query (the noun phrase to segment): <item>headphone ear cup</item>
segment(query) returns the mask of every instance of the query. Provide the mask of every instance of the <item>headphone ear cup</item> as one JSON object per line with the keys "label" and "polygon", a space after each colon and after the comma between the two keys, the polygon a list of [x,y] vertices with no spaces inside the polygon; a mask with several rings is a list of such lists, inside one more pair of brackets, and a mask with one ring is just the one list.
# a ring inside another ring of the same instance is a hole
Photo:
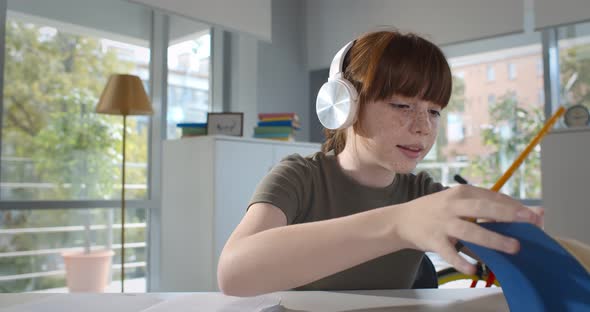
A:
{"label": "headphone ear cup", "polygon": [[358,94],[354,86],[346,79],[339,78],[327,80],[329,82],[324,83],[320,89],[316,101],[316,111],[318,118],[324,127],[331,130],[343,129],[352,125],[356,120],[358,108]]}

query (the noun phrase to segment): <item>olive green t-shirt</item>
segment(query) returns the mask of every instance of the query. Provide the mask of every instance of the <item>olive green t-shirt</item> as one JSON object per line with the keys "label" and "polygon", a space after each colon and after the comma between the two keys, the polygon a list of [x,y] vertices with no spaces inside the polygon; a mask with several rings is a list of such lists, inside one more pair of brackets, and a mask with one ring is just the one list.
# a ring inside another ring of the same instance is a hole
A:
{"label": "olive green t-shirt", "polygon": [[[338,163],[335,154],[319,152],[311,156],[303,157],[297,154],[286,157],[270,171],[258,185],[251,199],[249,206],[255,203],[269,203],[279,208],[285,213],[288,225],[325,220],[354,214],[385,206],[403,203],[442,190],[444,186],[434,182],[430,176],[423,172],[416,174],[397,174],[391,184],[383,188],[364,186],[345,174]],[[411,287],[424,253],[416,250],[405,249],[369,261],[298,288],[298,290],[348,290],[371,289],[402,289]]]}

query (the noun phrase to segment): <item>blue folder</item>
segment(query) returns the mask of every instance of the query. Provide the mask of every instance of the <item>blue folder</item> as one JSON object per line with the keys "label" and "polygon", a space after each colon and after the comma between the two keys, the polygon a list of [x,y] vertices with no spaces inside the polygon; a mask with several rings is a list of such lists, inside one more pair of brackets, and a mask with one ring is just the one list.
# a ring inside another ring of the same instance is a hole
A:
{"label": "blue folder", "polygon": [[466,242],[462,242],[485,262],[495,274],[502,288],[511,312],[538,311],[554,311],[567,312],[590,311],[590,273],[566,250],[556,241],[538,227],[527,223],[483,223],[479,225],[488,229],[519,240],[522,249],[515,255],[511,255]]}

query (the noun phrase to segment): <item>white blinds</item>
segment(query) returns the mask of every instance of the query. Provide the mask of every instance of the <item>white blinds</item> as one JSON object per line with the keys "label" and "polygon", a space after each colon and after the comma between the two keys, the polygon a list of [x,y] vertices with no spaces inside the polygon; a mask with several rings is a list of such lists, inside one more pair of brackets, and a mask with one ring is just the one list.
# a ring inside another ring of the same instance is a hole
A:
{"label": "white blinds", "polygon": [[534,0],[535,24],[535,28],[538,29],[548,27],[575,23],[578,22],[590,20],[590,0]]}
{"label": "white blinds", "polygon": [[164,0],[128,0],[128,1],[140,3],[172,13],[189,18],[214,25],[223,27],[227,29],[251,34],[258,38],[268,41],[271,41],[271,0]]}
{"label": "white blinds", "polygon": [[524,23],[524,4],[522,0],[380,0],[307,0],[307,21],[308,55],[312,67],[324,68],[326,60],[318,60],[319,64],[313,64],[315,59],[319,56],[330,55],[349,40],[365,32],[377,29],[381,26],[394,26],[400,30],[416,32],[425,35],[438,44],[447,44],[513,33],[522,32]]}

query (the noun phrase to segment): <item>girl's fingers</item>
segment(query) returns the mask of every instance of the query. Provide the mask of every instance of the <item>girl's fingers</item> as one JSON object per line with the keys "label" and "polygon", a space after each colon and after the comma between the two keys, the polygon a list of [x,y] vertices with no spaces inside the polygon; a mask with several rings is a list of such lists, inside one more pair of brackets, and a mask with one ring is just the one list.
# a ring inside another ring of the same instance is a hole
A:
{"label": "girl's fingers", "polygon": [[520,245],[518,241],[512,238],[507,237],[486,229],[474,223],[461,220],[458,220],[448,225],[448,234],[453,237],[485,247],[512,254],[518,252]]}
{"label": "girl's fingers", "polygon": [[538,221],[536,224],[538,227],[543,228],[544,228],[544,221],[545,209],[542,207],[527,207],[530,209],[538,216]]}
{"label": "girl's fingers", "polygon": [[468,262],[468,261],[458,254],[454,247],[448,242],[445,242],[440,245],[438,250],[435,250],[442,258],[462,273],[470,275],[475,274],[476,270],[475,266]]}
{"label": "girl's fingers", "polygon": [[481,198],[483,199],[466,199],[458,201],[458,204],[454,206],[454,213],[461,217],[492,220],[500,222],[527,222],[535,224],[539,224],[540,216],[530,209],[516,201],[510,204],[506,204],[502,202],[494,202]]}
{"label": "girl's fingers", "polygon": [[487,189],[466,185],[462,185],[457,187],[458,188],[456,192],[461,199],[482,200],[489,203],[491,202],[499,204],[499,206],[503,206],[517,208],[524,208],[525,206],[510,196],[499,192],[495,192]]}

